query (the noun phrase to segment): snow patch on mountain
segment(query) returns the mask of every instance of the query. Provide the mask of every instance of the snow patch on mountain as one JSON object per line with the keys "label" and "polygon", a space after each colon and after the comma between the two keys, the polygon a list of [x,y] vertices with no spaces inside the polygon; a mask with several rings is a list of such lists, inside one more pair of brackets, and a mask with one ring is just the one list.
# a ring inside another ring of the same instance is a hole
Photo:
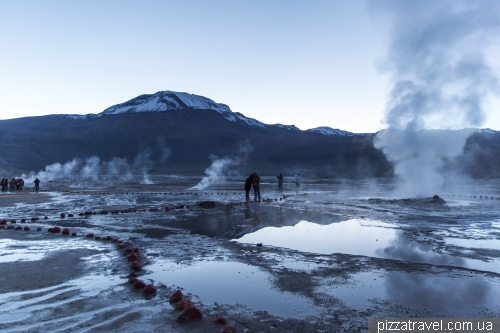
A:
{"label": "snow patch on mountain", "polygon": [[296,130],[300,131],[301,130],[294,125],[288,125],[278,124],[280,123],[272,125],[274,126],[285,129],[290,130]]}
{"label": "snow patch on mountain", "polygon": [[141,95],[126,102],[112,106],[101,113],[102,115],[129,113],[148,112],[160,112],[172,110],[188,109],[209,109],[214,110],[220,113],[232,112],[226,104],[217,103],[210,99],[205,97],[182,92],[164,91],[160,91],[154,94],[149,94]]}
{"label": "snow patch on mountain", "polygon": [[313,132],[325,135],[348,136],[352,136],[355,135],[354,133],[342,130],[330,128],[332,127],[323,126],[306,130],[309,132]]}

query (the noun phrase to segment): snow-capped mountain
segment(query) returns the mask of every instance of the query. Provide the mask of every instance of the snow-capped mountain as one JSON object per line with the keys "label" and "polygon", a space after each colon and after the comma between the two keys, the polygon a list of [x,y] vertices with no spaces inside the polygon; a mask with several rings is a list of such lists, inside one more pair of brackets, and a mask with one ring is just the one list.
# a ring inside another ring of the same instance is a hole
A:
{"label": "snow-capped mountain", "polygon": [[240,113],[234,112],[225,104],[217,103],[210,99],[202,96],[182,92],[166,91],[160,91],[154,94],[147,94],[141,95],[126,102],[112,106],[100,113],[100,115],[120,114],[127,113],[154,112],[161,112],[173,110],[192,109],[209,110],[213,110],[218,112],[228,120],[233,122],[239,119],[253,126],[264,127],[264,124],[254,119],[246,117]]}
{"label": "snow-capped mountain", "polygon": [[222,114],[228,112],[232,112],[226,104],[217,103],[210,99],[205,97],[182,92],[164,91],[160,91],[154,94],[147,94],[141,95],[123,103],[112,106],[102,112],[103,115],[112,114],[148,112],[159,112],[173,110],[188,109],[209,109],[214,110]]}

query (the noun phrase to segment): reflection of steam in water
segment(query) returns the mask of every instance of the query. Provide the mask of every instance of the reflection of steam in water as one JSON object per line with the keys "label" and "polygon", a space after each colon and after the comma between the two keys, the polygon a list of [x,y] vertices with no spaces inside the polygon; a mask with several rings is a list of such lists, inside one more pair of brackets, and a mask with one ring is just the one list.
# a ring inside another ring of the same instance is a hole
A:
{"label": "reflection of steam in water", "polygon": [[401,305],[408,308],[421,310],[420,315],[425,317],[426,311],[432,311],[433,315],[446,316],[483,317],[485,308],[496,309],[500,308],[500,285],[492,280],[479,275],[468,279],[458,276],[418,272],[386,271],[369,271],[356,273],[350,276],[347,284],[338,285],[333,288],[320,287],[317,291],[324,292],[340,299],[349,306],[356,308],[370,308],[375,300],[387,300],[394,304]]}
{"label": "reflection of steam in water", "polygon": [[415,241],[409,241],[400,234],[390,245],[382,249],[376,251],[377,255],[384,258],[400,260],[417,263],[423,263],[436,265],[460,267],[500,273],[500,266],[498,261],[487,262],[479,260],[469,259],[451,255],[438,253],[433,250],[432,246],[419,243]]}
{"label": "reflection of steam in water", "polygon": [[499,308],[500,304],[499,298],[500,292],[498,285],[494,286],[480,277],[473,279],[464,279],[416,273],[410,274],[403,272],[391,272],[390,276],[384,279],[385,292],[388,298],[393,302],[406,305],[412,307],[418,307],[438,312],[444,315],[450,315],[457,316],[462,315],[471,316],[470,308],[474,307],[478,312],[485,307]]}

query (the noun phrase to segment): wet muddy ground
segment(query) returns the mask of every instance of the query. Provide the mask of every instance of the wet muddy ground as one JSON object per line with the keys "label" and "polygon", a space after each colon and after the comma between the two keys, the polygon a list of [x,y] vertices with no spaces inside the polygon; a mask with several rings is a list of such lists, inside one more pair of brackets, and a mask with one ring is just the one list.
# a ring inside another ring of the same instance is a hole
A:
{"label": "wet muddy ground", "polygon": [[[223,316],[239,332],[366,332],[368,317],[498,317],[500,313],[500,185],[492,181],[451,181],[440,195],[446,204],[429,202],[428,198],[417,199],[395,198],[390,195],[394,184],[386,180],[359,181],[317,180],[307,182],[297,189],[294,184],[285,184],[284,191],[278,191],[273,179],[264,177],[261,187],[263,201],[244,203],[243,183],[236,180],[202,190],[192,188],[200,179],[178,177],[156,177],[153,184],[117,184],[108,188],[83,185],[49,183],[40,194],[29,191],[0,194],[0,220],[6,220],[0,233],[0,330],[24,332],[108,332],[218,332],[224,325],[211,322],[215,315]],[[123,254],[126,247],[121,242],[128,242],[138,249],[143,268],[138,274],[140,279],[157,287],[156,294],[148,296],[128,282],[131,264]],[[181,312],[170,304],[169,297],[178,288],[203,312],[203,319],[181,323],[175,321]],[[50,233],[47,228],[68,228],[71,234]],[[79,216],[86,211],[96,213]],[[22,228],[6,229],[9,225]]]}

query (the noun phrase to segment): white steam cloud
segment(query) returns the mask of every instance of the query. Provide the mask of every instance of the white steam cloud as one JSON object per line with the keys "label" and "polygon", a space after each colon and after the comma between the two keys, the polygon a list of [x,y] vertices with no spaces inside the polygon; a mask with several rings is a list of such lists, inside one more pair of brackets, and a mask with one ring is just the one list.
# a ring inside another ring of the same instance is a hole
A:
{"label": "white steam cloud", "polygon": [[[99,156],[94,156],[84,159],[76,157],[72,160],[63,164],[57,163],[45,166],[44,170],[37,172],[31,172],[27,174],[22,174],[21,178],[23,178],[27,184],[32,183],[37,177],[44,182],[60,180],[69,181],[75,186],[90,183],[101,183],[110,184],[118,182],[123,182],[135,180],[142,184],[154,184],[148,173],[155,163],[150,159],[153,153],[151,149],[142,149],[130,163],[124,158],[115,157],[109,161],[102,161]],[[159,153],[158,158],[160,162],[166,161],[171,154],[171,150],[166,146],[163,138],[159,138],[156,143],[155,148],[155,153]]]}
{"label": "white steam cloud", "polygon": [[[370,2],[370,8],[389,15],[392,23],[392,35],[385,68],[391,73],[394,83],[386,109],[385,121],[389,127],[377,135],[375,144],[395,166],[395,173],[404,182],[402,195],[415,196],[429,196],[439,190],[444,178],[442,167],[446,159],[451,159],[461,154],[468,136],[472,134],[472,130],[456,130],[483,125],[486,115],[483,105],[488,96],[499,93],[498,79],[488,63],[484,51],[500,31],[500,2],[496,0],[472,1],[451,1],[445,0],[423,1],[380,1]],[[447,129],[432,131],[428,129]]]}
{"label": "white steam cloud", "polygon": [[212,154],[208,157],[212,160],[212,164],[205,171],[206,176],[196,185],[191,188],[200,190],[204,189],[213,184],[221,184],[225,182],[228,174],[232,168],[239,165],[243,162],[247,160],[248,155],[254,150],[248,142],[245,142],[239,146],[236,153],[231,157],[225,156],[227,157],[220,158]]}

